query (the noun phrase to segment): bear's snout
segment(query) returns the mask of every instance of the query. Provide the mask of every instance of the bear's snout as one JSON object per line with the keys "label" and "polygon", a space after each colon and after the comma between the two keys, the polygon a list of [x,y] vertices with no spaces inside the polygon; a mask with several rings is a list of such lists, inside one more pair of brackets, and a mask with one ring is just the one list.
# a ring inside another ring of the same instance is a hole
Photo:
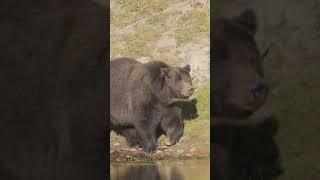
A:
{"label": "bear's snout", "polygon": [[184,87],[181,93],[182,96],[186,98],[188,98],[193,95],[194,89],[192,86],[193,85],[188,85]]}
{"label": "bear's snout", "polygon": [[194,88],[192,87],[190,87],[186,89],[184,95],[187,97],[193,96],[192,95],[194,91]]}

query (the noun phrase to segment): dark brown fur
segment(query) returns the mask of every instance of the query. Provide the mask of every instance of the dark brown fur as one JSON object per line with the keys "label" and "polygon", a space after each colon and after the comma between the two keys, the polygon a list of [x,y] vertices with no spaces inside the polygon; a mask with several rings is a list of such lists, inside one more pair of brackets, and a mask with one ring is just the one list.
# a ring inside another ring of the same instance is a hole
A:
{"label": "dark brown fur", "polygon": [[[125,128],[134,128],[137,134],[133,137],[137,137],[144,150],[148,152],[155,150],[157,143],[156,132],[161,123],[162,118],[168,110],[173,99],[186,99],[191,96],[193,91],[191,79],[189,72],[190,68],[188,65],[182,68],[178,68],[170,67],[164,63],[155,61],[143,64],[133,59],[125,58],[119,58],[111,61],[111,75],[110,79],[111,85],[110,101],[111,109],[111,120],[110,118],[111,127],[115,130],[120,129],[130,136],[132,130],[126,131]],[[181,136],[184,128],[182,127],[176,129],[179,139]],[[181,124],[181,120],[177,117],[176,124]]]}

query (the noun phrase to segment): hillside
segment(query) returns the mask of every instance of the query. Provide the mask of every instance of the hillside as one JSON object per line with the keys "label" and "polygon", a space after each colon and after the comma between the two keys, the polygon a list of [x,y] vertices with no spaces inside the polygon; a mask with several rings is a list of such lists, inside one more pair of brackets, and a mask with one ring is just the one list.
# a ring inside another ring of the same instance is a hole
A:
{"label": "hillside", "polygon": [[[148,156],[135,149],[128,149],[123,137],[118,136],[113,133],[111,135],[111,161],[146,161],[176,159],[188,159],[209,156],[210,148],[210,129],[209,96],[210,92],[209,83],[210,74],[209,70],[210,56],[210,49],[209,36],[210,28],[209,20],[210,14],[208,1],[198,0],[179,1],[175,0],[152,0],[148,1],[138,0],[111,0],[111,59],[124,56],[134,58],[142,62],[146,62],[152,60],[159,60],[173,66],[182,66],[188,63],[191,67],[191,74],[194,78],[195,96],[197,100],[198,117],[190,121],[186,121],[184,135],[179,143],[169,148],[159,150],[153,155]],[[159,143],[163,145],[164,137],[160,137]]]}

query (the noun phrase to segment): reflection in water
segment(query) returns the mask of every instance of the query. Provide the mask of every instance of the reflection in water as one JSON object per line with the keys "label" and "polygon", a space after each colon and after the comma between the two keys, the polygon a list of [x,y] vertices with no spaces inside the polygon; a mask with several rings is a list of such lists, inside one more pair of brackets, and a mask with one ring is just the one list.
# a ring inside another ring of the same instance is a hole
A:
{"label": "reflection in water", "polygon": [[183,161],[167,163],[155,164],[150,164],[128,163],[117,163],[111,164],[110,168],[111,172],[111,180],[190,180],[194,179],[201,180],[210,180],[210,165],[209,160],[190,160],[188,161]]}

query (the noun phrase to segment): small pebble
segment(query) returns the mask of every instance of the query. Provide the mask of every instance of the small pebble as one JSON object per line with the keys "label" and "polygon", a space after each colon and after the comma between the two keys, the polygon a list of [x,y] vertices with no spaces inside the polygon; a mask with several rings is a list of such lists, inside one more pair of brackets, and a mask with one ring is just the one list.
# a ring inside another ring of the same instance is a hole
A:
{"label": "small pebble", "polygon": [[157,150],[156,153],[158,154],[162,152],[161,150]]}
{"label": "small pebble", "polygon": [[192,148],[191,150],[190,148],[190,152],[192,152],[196,150],[196,148]]}
{"label": "small pebble", "polygon": [[114,143],[114,146],[120,146],[120,143]]}
{"label": "small pebble", "polygon": [[177,152],[180,154],[184,152],[184,150],[178,150]]}
{"label": "small pebble", "polygon": [[191,157],[193,155],[191,154],[186,154],[187,157]]}
{"label": "small pebble", "polygon": [[159,149],[167,149],[169,148],[165,145],[163,146],[159,146]]}

